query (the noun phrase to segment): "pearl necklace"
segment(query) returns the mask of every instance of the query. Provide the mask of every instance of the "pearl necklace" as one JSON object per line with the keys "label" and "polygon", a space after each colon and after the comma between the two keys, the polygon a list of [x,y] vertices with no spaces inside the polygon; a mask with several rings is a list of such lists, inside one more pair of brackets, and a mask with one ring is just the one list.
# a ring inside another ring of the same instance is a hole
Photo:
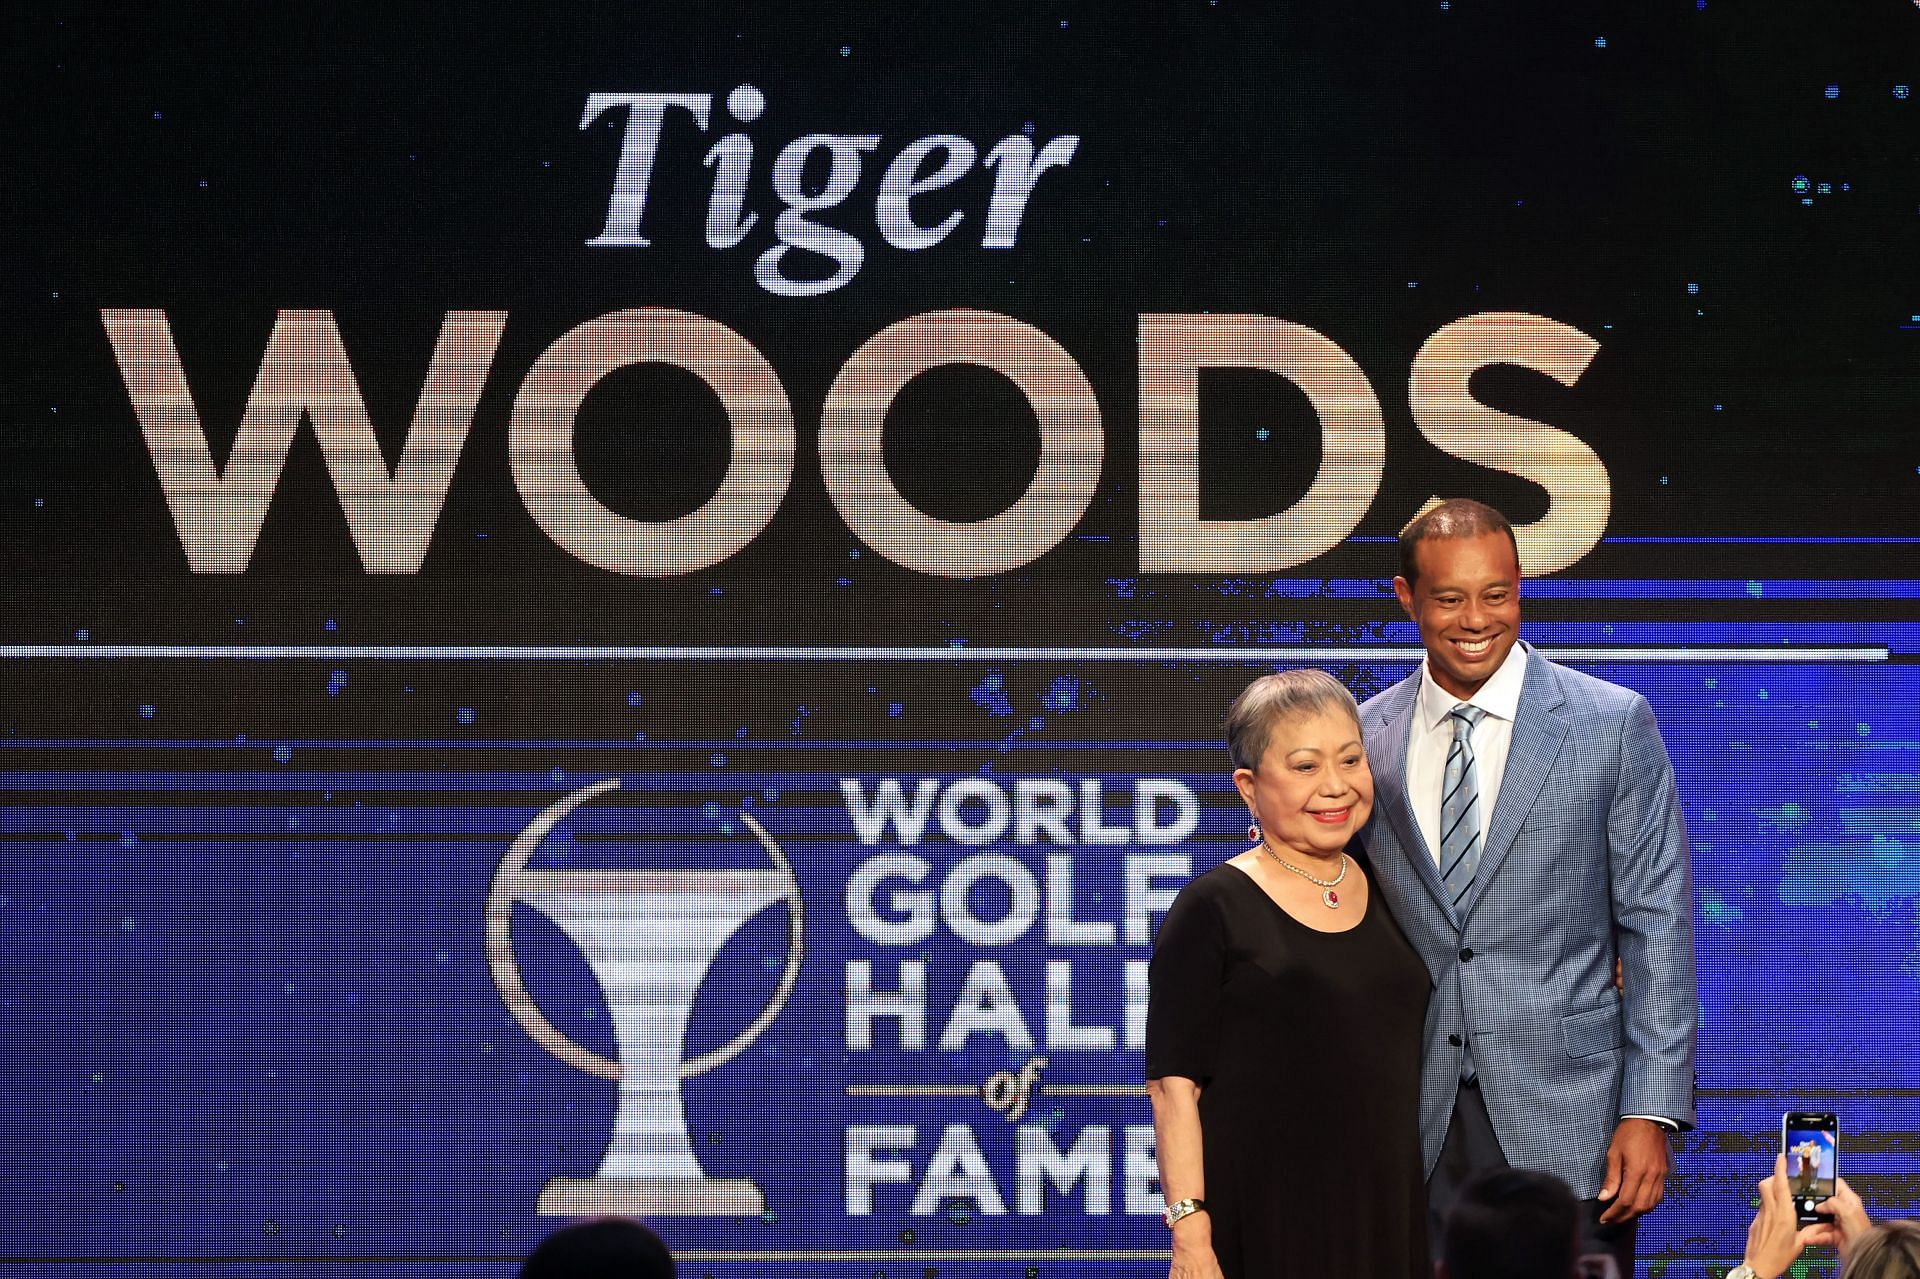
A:
{"label": "pearl necklace", "polygon": [[1334,890],[1345,878],[1350,863],[1344,851],[1340,854],[1340,870],[1331,880],[1320,879],[1309,872],[1282,859],[1264,838],[1260,846],[1278,865],[1306,879],[1322,889],[1322,901],[1328,909],[1337,909],[1340,903],[1338,894]]}

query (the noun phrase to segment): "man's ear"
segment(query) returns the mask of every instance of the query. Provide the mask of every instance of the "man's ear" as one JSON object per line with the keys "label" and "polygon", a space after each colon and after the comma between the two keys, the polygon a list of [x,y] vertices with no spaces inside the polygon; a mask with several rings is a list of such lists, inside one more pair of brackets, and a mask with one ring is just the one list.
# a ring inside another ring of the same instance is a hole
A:
{"label": "man's ear", "polygon": [[1396,576],[1393,580],[1393,587],[1395,595],[1403,610],[1410,619],[1417,621],[1413,600],[1413,587],[1404,577]]}

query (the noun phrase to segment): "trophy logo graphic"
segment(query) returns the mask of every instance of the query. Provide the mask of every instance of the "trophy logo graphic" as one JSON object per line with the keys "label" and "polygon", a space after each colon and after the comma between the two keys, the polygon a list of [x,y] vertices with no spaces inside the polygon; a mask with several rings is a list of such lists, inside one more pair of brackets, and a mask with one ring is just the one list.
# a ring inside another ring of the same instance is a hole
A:
{"label": "trophy logo graphic", "polygon": [[[621,787],[616,777],[573,791],[538,815],[517,837],[496,869],[485,907],[487,959],[495,985],[515,1019],[544,1050],[575,1068],[618,1083],[613,1133],[595,1176],[551,1178],[540,1193],[536,1211],[543,1215],[624,1214],[662,1216],[754,1215],[766,1207],[762,1190],[753,1180],[709,1178],[695,1157],[686,1122],[680,1082],[712,1070],[744,1052],[781,1012],[793,991],[803,956],[802,897],[791,863],[762,825],[745,813],[738,815],[771,860],[771,868],[674,870],[529,870],[530,858],[553,828],[581,805]],[[767,1005],[726,1044],[686,1059],[685,1038],[695,999],[715,959],[731,937],[758,913],[784,900],[789,914],[788,956],[780,979]],[[547,917],[579,948],[601,988],[614,1029],[618,1060],[607,1058],[569,1039],[546,1018],[522,982],[511,935],[512,905],[518,900]]]}

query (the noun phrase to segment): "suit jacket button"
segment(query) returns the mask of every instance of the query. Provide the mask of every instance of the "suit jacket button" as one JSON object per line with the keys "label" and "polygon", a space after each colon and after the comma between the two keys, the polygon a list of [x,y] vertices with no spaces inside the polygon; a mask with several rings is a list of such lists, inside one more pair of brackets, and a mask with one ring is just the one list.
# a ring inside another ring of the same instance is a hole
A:
{"label": "suit jacket button", "polygon": [[1460,1035],[1456,1034],[1449,1034],[1448,1039],[1449,1046],[1461,1046],[1463,1041]]}
{"label": "suit jacket button", "polygon": [[1464,962],[1472,960],[1475,952],[1470,948],[1464,948],[1459,952],[1461,960]]}

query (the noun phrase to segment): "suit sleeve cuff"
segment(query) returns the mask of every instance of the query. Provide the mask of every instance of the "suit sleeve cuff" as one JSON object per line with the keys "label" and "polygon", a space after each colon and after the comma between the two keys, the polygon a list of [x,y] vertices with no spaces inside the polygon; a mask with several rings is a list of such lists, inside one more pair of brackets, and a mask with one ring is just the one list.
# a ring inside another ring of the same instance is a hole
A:
{"label": "suit sleeve cuff", "polygon": [[1677,1133],[1681,1131],[1681,1126],[1677,1121],[1664,1116],[1648,1114],[1631,1114],[1620,1116],[1624,1119],[1643,1119],[1654,1123],[1670,1133]]}

